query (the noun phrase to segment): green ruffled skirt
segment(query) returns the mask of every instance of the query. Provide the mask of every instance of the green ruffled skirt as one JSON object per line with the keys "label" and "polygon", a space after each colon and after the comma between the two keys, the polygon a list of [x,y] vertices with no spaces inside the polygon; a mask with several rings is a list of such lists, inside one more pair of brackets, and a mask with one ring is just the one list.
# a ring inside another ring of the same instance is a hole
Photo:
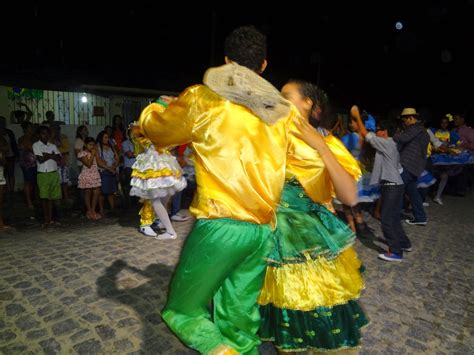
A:
{"label": "green ruffled skirt", "polygon": [[275,246],[269,257],[265,282],[259,299],[261,318],[260,336],[262,340],[271,340],[280,350],[301,351],[312,348],[321,351],[334,351],[340,349],[358,347],[361,337],[360,329],[369,322],[357,300],[364,286],[361,274],[361,264],[351,246],[354,242],[355,236],[348,226],[322,205],[313,203],[297,182],[290,182],[285,185],[277,215],[277,228],[273,235]]}

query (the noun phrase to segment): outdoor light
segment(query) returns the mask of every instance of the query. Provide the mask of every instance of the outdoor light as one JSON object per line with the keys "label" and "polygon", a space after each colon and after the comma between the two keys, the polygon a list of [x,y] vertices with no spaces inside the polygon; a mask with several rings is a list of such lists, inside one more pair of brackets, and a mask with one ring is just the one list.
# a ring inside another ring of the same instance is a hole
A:
{"label": "outdoor light", "polygon": [[395,27],[397,30],[401,30],[403,28],[403,24],[400,22],[396,22]]}
{"label": "outdoor light", "polygon": [[81,102],[83,103],[87,103],[88,101],[87,97],[84,93],[83,96],[81,98]]}

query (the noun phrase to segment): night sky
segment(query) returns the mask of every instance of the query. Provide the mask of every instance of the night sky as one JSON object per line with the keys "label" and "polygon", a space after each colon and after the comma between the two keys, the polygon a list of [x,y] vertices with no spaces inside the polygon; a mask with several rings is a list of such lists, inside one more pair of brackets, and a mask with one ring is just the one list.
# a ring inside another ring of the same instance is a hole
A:
{"label": "night sky", "polygon": [[[474,0],[453,1],[385,1],[378,4],[361,4],[333,1],[323,5],[314,2],[318,9],[311,11],[301,2],[295,2],[292,9],[273,6],[261,11],[248,8],[237,9],[240,3],[228,3],[236,10],[230,11],[219,8],[188,8],[184,5],[163,7],[159,2],[128,1],[127,5],[72,1],[49,5],[35,4],[1,5],[3,22],[10,29],[3,32],[3,53],[0,64],[0,84],[57,89],[73,88],[83,84],[96,84],[146,88],[160,90],[180,91],[189,85],[200,82],[205,68],[223,63],[222,44],[225,36],[236,26],[252,24],[268,35],[268,68],[263,76],[279,87],[289,78],[303,78],[320,84],[337,106],[345,107],[355,102],[371,111],[384,112],[389,108],[409,105],[431,108],[435,111],[466,111],[472,117],[473,101],[471,92],[474,82]],[[397,20],[403,24],[402,31],[395,30]]]}

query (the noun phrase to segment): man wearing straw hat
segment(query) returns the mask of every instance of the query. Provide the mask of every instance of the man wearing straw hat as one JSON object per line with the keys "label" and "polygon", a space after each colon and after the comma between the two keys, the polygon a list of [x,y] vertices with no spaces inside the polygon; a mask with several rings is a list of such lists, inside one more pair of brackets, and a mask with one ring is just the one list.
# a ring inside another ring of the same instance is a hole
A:
{"label": "man wearing straw hat", "polygon": [[427,149],[429,142],[429,136],[419,119],[419,115],[415,108],[404,108],[400,115],[404,127],[404,131],[393,136],[393,140],[397,143],[400,154],[400,161],[403,168],[402,177],[405,187],[405,191],[408,195],[412,206],[413,215],[414,219],[406,219],[405,222],[412,225],[418,225],[425,226],[427,222],[425,211],[424,211],[422,198],[417,188],[417,180],[425,168],[427,157]]}

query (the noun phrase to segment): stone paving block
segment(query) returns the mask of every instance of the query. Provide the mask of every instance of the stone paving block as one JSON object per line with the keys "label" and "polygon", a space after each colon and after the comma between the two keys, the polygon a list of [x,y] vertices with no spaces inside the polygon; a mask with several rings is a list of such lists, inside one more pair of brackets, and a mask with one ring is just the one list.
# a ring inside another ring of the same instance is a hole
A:
{"label": "stone paving block", "polygon": [[50,273],[52,277],[56,278],[59,277],[63,276],[68,274],[70,272],[65,268],[61,268],[53,270]]}
{"label": "stone paving block", "polygon": [[57,309],[55,305],[49,304],[47,306],[40,308],[37,311],[38,316],[43,317],[51,313]]}
{"label": "stone paving block", "polygon": [[423,344],[417,341],[415,341],[411,339],[407,339],[405,342],[405,344],[409,347],[418,351],[420,351],[425,352],[427,349],[426,345]]}
{"label": "stone paving block", "polygon": [[5,308],[5,312],[6,316],[10,316],[9,317],[18,315],[26,311],[26,309],[20,304],[8,304]]}
{"label": "stone paving block", "polygon": [[118,326],[121,328],[126,327],[130,327],[141,323],[140,321],[135,318],[127,318],[123,319],[118,322]]}
{"label": "stone paving block", "polygon": [[63,264],[63,267],[71,269],[74,268],[78,267],[78,264],[77,264],[73,262],[67,262]]}
{"label": "stone paving block", "polygon": [[41,346],[45,354],[59,354],[61,349],[61,345],[53,338],[51,338],[44,341],[42,341],[39,343]]}
{"label": "stone paving block", "polygon": [[52,289],[57,285],[51,281],[47,281],[45,282],[44,282],[40,284],[41,288],[43,288],[45,290],[50,290]]}
{"label": "stone paving block", "polygon": [[115,329],[114,329],[107,325],[99,325],[95,327],[95,330],[102,340],[107,340],[115,338]]}
{"label": "stone paving block", "polygon": [[27,281],[21,281],[23,282],[19,282],[14,285],[13,284],[13,288],[16,288],[25,289],[31,286],[32,284],[31,282]]}
{"label": "stone paving block", "polygon": [[18,275],[14,275],[9,277],[4,278],[4,281],[7,283],[18,283],[23,280],[24,276],[19,274]]}
{"label": "stone paving block", "polygon": [[1,331],[0,334],[0,339],[1,343],[7,343],[12,340],[18,337],[17,336],[14,332],[13,332],[9,330],[5,330],[7,331]]}
{"label": "stone paving block", "polygon": [[49,322],[57,320],[63,318],[65,315],[64,310],[60,309],[61,310],[58,310],[54,313],[44,318],[45,323],[46,322]]}
{"label": "stone paving block", "polygon": [[92,287],[88,286],[75,290],[74,292],[76,295],[81,297],[82,296],[90,295],[93,291]]}
{"label": "stone paving block", "polygon": [[91,271],[91,269],[87,267],[82,267],[75,270],[75,272],[79,275],[81,275],[87,273]]}
{"label": "stone paving block", "polygon": [[1,353],[5,355],[11,355],[26,354],[28,348],[26,345],[20,344],[16,344],[14,345],[9,346],[1,348],[0,349]]}
{"label": "stone paving block", "polygon": [[82,316],[82,320],[83,319],[91,323],[96,322],[98,322],[102,320],[102,317],[93,313],[90,312]]}
{"label": "stone paving block", "polygon": [[106,312],[107,317],[111,320],[116,320],[124,318],[128,316],[129,314],[130,313],[126,310],[122,309],[114,309],[114,310]]}
{"label": "stone paving block", "polygon": [[26,315],[19,318],[15,321],[15,325],[21,330],[24,331],[35,327],[39,325],[40,324],[35,318],[30,315]]}
{"label": "stone paving block", "polygon": [[43,305],[49,303],[49,299],[44,295],[35,295],[27,297],[27,298],[30,304],[35,307]]}
{"label": "stone paving block", "polygon": [[8,301],[13,299],[15,295],[14,292],[4,291],[6,292],[0,292],[0,301]]}
{"label": "stone paving block", "polygon": [[133,343],[132,343],[127,339],[123,339],[115,341],[114,342],[114,349],[116,349],[116,351],[121,352],[121,353],[131,349],[134,347]]}
{"label": "stone paving block", "polygon": [[69,319],[62,321],[53,325],[52,328],[53,333],[57,336],[60,335],[64,334],[69,333],[78,328],[79,328],[79,323],[76,321],[72,319]]}
{"label": "stone paving block", "polygon": [[46,282],[51,280],[45,275],[34,276],[35,281],[40,282]]}
{"label": "stone paving block", "polygon": [[160,314],[156,313],[154,313],[147,315],[145,318],[148,322],[154,325],[157,325],[163,322]]}
{"label": "stone paving block", "polygon": [[87,337],[88,338],[89,338],[92,332],[90,329],[82,329],[71,335],[70,339],[75,343]]}
{"label": "stone paving block", "polygon": [[37,288],[30,288],[21,291],[23,297],[31,296],[33,295],[37,295],[41,293],[42,291],[41,289]]}
{"label": "stone paving block", "polygon": [[36,330],[30,331],[26,333],[26,337],[28,340],[40,338],[47,336],[48,333],[46,329],[40,329]]}
{"label": "stone paving block", "polygon": [[61,297],[60,302],[65,305],[69,305],[73,304],[77,302],[79,298],[77,297],[72,297],[68,296],[63,298],[62,299]]}
{"label": "stone paving block", "polygon": [[72,281],[79,279],[79,276],[77,275],[67,275],[62,278],[62,281],[66,283],[66,284]]}

